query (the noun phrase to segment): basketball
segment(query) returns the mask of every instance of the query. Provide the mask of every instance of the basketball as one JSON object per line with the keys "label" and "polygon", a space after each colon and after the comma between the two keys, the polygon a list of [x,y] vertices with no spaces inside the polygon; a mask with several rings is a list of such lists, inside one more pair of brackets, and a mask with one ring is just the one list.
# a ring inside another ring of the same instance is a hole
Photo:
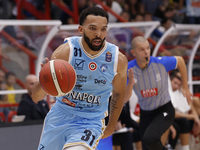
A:
{"label": "basketball", "polygon": [[39,81],[41,85],[45,92],[52,96],[58,97],[63,96],[70,92],[74,87],[76,82],[76,73],[73,67],[67,61],[60,59],[54,59],[45,64],[42,68],[39,74]]}

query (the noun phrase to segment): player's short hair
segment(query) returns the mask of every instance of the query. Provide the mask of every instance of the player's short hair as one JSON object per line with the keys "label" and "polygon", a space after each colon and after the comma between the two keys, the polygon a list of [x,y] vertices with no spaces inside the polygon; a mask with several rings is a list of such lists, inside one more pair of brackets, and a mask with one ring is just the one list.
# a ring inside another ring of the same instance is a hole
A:
{"label": "player's short hair", "polygon": [[89,7],[85,9],[81,12],[79,19],[79,24],[82,25],[83,25],[83,24],[85,21],[88,15],[92,15],[106,17],[106,18],[108,22],[108,15],[106,11],[99,7]]}

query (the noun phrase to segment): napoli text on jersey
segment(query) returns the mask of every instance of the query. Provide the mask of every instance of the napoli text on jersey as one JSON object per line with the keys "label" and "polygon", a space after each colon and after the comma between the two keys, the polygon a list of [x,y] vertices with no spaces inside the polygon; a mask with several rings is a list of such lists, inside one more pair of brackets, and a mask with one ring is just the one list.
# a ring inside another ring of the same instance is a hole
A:
{"label": "napoli text on jersey", "polygon": [[139,68],[137,64],[136,60],[134,60],[130,61],[128,65],[128,69],[133,68],[135,83],[134,87],[133,88],[135,92],[138,97],[139,101],[138,100],[140,107],[144,110],[153,110],[165,104],[171,100],[168,90],[168,71],[175,69],[177,65],[177,61],[175,57],[169,57],[165,56],[167,57],[150,57],[150,61],[147,67],[143,69]]}
{"label": "napoli text on jersey", "polygon": [[65,96],[61,97],[57,97],[56,105],[58,105],[65,110],[75,114],[81,117],[94,118],[103,118],[108,115],[107,109],[109,96],[112,89],[112,81],[116,73],[118,60],[118,54],[119,52],[118,47],[112,44],[105,41],[105,45],[101,51],[96,55],[91,55],[86,52],[83,47],[81,42],[82,38],[80,37],[71,37],[64,40],[69,43],[70,49],[69,63],[73,66],[76,71],[77,79],[76,84],[73,90]]}

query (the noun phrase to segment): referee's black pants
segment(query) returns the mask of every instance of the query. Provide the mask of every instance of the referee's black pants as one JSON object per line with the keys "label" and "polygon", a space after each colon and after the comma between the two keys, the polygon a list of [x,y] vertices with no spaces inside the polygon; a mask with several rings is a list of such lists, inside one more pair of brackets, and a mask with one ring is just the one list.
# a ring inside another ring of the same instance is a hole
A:
{"label": "referee's black pants", "polygon": [[175,114],[175,112],[174,108],[171,103],[172,102],[168,102],[168,103],[156,109],[151,111],[147,111],[140,109],[140,122],[141,136],[143,148],[143,150],[166,150],[166,148],[162,145],[161,138],[161,137],[166,130],[170,127],[173,122]]}

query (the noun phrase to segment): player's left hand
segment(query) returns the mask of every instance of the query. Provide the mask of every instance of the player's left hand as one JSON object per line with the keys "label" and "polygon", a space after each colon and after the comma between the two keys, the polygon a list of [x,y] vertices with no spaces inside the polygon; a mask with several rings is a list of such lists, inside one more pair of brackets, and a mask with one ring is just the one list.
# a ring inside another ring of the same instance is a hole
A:
{"label": "player's left hand", "polygon": [[182,88],[182,92],[184,96],[185,97],[186,97],[188,104],[189,106],[192,102],[192,96],[193,96],[191,92],[190,93],[189,88]]}
{"label": "player's left hand", "polygon": [[110,127],[108,125],[104,131],[104,136],[103,134],[102,139],[106,138],[112,135],[115,129],[114,127]]}

